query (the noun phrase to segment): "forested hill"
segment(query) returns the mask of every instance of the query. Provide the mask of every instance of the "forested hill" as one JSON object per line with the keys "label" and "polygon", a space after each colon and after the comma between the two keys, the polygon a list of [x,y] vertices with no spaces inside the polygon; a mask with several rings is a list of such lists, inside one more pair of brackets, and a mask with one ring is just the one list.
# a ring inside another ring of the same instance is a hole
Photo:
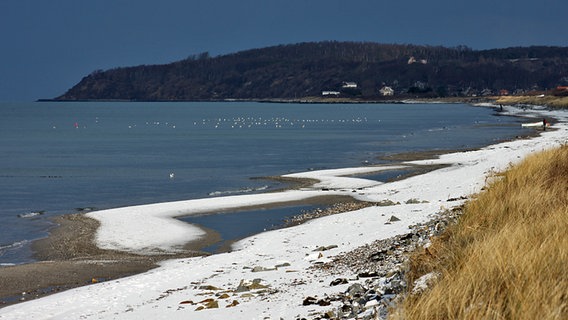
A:
{"label": "forested hill", "polygon": [[276,46],[214,57],[206,53],[189,57],[184,60],[163,65],[144,65],[93,72],[55,100],[123,100],[146,101],[244,99],[287,99],[307,97],[321,97],[324,91],[329,96],[358,97],[362,99],[373,99],[384,95],[405,96],[466,96],[525,92],[533,90],[544,90],[568,85],[568,47],[522,47],[487,50],[474,50],[463,46],[452,48],[428,46],[346,42],[319,42]]}

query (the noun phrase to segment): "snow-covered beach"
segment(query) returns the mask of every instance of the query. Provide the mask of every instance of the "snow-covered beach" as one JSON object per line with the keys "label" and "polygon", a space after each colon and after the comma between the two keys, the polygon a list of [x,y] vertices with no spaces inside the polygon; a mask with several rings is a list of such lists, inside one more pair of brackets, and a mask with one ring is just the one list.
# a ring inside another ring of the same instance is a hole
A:
{"label": "snow-covered beach", "polygon": [[[310,268],[316,264],[326,262],[339,253],[350,251],[368,243],[408,232],[409,226],[426,221],[442,211],[461,205],[465,198],[480,191],[492,173],[498,172],[523,159],[526,155],[566,143],[568,136],[568,115],[565,111],[521,110],[507,108],[510,113],[555,118],[552,128],[533,138],[504,142],[473,151],[446,154],[437,159],[413,161],[401,165],[423,165],[446,164],[447,167],[398,181],[386,183],[351,177],[353,175],[391,169],[394,167],[367,167],[305,172],[284,176],[290,178],[307,178],[321,181],[310,187],[273,193],[181,201],[92,212],[87,215],[101,222],[96,238],[98,247],[140,254],[153,254],[180,250],[184,244],[205,235],[200,229],[175,219],[180,216],[272,203],[298,201],[324,195],[351,196],[358,200],[374,202],[391,201],[399,204],[388,206],[373,206],[358,210],[319,218],[298,226],[262,233],[235,243],[232,252],[203,257],[166,261],[158,268],[142,274],[74,289],[40,299],[0,309],[0,319],[272,319],[306,317],[313,312],[328,310],[334,306],[303,306],[302,301],[308,296],[321,296],[345,290],[349,284],[330,286],[335,276]],[[322,247],[330,249],[323,251],[313,251]]]}

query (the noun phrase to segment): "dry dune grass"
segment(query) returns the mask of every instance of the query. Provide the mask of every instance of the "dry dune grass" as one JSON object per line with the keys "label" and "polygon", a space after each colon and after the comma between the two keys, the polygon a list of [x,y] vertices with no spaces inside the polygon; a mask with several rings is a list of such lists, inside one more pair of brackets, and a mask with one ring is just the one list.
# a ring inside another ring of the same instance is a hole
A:
{"label": "dry dune grass", "polygon": [[510,169],[493,182],[486,191],[464,206],[464,213],[457,224],[450,226],[441,237],[434,239],[431,246],[413,256],[409,273],[409,284],[423,274],[435,271],[441,275],[423,294],[410,294],[393,314],[393,319],[568,319],[568,145],[532,156],[522,163]]}
{"label": "dry dune grass", "polygon": [[561,96],[547,95],[545,96],[504,96],[498,97],[494,103],[501,104],[513,105],[516,104],[543,105],[552,108],[568,108],[568,96]]}

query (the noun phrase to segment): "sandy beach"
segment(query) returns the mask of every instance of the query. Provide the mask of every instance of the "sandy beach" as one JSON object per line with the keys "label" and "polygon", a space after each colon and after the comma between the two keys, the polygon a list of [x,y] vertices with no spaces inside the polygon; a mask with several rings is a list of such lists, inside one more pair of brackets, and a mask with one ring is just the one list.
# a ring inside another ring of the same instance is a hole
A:
{"label": "sandy beach", "polygon": [[[434,166],[438,169],[386,183],[368,180],[359,175],[393,168],[383,166],[314,171],[285,175],[287,179],[311,179],[319,181],[312,185],[275,193],[202,199],[105,210],[67,218],[48,240],[37,243],[36,248],[42,260],[55,261],[5,268],[0,280],[4,283],[13,280],[15,286],[1,295],[12,297],[12,303],[26,296],[43,295],[44,288],[52,288],[56,291],[78,286],[82,287],[0,309],[0,318],[13,319],[152,319],[157,318],[180,319],[189,317],[194,319],[229,318],[237,319],[309,317],[329,311],[334,305],[306,305],[302,303],[309,296],[321,297],[342,292],[361,279],[345,270],[346,283],[329,286],[338,276],[313,267],[332,262],[335,257],[374,242],[406,234],[414,226],[430,221],[444,212],[458,207],[482,188],[492,175],[523,159],[526,155],[566,143],[568,134],[567,115],[562,111],[550,112],[544,109],[524,111],[509,109],[510,114],[518,115],[556,117],[553,128],[536,137],[498,143],[478,150],[460,151],[419,160],[405,157],[400,166]],[[215,233],[181,223],[175,217],[238,208],[306,201],[323,196],[336,201],[350,197],[358,201],[371,204],[311,220],[297,226],[266,232],[241,240],[234,244],[231,252],[206,256],[193,257],[203,245],[215,240]],[[62,285],[59,275],[51,277],[49,269],[70,275]],[[31,272],[35,277],[45,275],[45,282],[29,281]],[[387,281],[387,276],[377,275],[377,281]],[[116,278],[137,273],[129,278]],[[69,256],[64,252],[75,252]]]}
{"label": "sandy beach", "polygon": [[101,250],[95,245],[94,238],[99,222],[82,214],[72,214],[59,216],[53,220],[58,226],[51,231],[49,237],[33,243],[34,256],[39,262],[20,265],[3,267],[0,276],[0,305],[7,305],[33,299],[72,288],[123,277],[143,272],[158,266],[158,262],[167,259],[197,256],[205,253],[198,251],[202,247],[216,241],[217,235],[211,230],[197,243],[188,244],[187,251],[182,254],[162,256],[140,256],[117,251]]}
{"label": "sandy beach", "polygon": [[[34,299],[73,288],[138,274],[158,267],[160,261],[210,255],[200,250],[220,240],[217,231],[198,226],[205,231],[205,235],[184,245],[183,252],[160,255],[140,255],[110,250],[102,250],[95,244],[95,236],[100,223],[82,213],[57,216],[53,221],[57,226],[52,229],[49,237],[34,242],[32,246],[35,258],[39,262],[3,267],[0,276],[0,307]],[[298,203],[291,202],[284,205],[305,204],[317,205],[324,208],[333,204],[337,206],[324,210],[318,209],[316,213],[305,213],[293,219],[285,226],[296,225],[320,216],[347,211],[356,201],[350,197],[340,196],[321,196],[302,201]],[[308,186],[316,181],[305,179],[282,179],[292,184],[289,190]],[[261,207],[265,208],[271,205],[261,205],[238,208],[242,210],[251,210]],[[229,251],[231,246],[225,246],[221,251]],[[349,207],[337,205],[347,203]],[[210,212],[213,214],[221,212]]]}

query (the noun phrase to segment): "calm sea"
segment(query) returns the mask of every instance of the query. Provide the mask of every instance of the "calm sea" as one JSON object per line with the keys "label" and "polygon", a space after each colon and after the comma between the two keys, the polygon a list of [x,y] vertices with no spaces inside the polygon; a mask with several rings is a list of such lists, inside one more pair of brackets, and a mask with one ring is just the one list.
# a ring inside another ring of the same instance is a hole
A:
{"label": "calm sea", "polygon": [[190,103],[97,103],[0,103],[0,264],[33,262],[29,245],[32,240],[47,236],[51,216],[89,210],[158,202],[268,191],[282,186],[275,182],[252,178],[318,169],[344,167],[378,163],[378,156],[402,152],[441,149],[476,148],[519,135],[522,130],[516,118],[496,116],[491,109],[458,104],[273,104],[240,102]]}

